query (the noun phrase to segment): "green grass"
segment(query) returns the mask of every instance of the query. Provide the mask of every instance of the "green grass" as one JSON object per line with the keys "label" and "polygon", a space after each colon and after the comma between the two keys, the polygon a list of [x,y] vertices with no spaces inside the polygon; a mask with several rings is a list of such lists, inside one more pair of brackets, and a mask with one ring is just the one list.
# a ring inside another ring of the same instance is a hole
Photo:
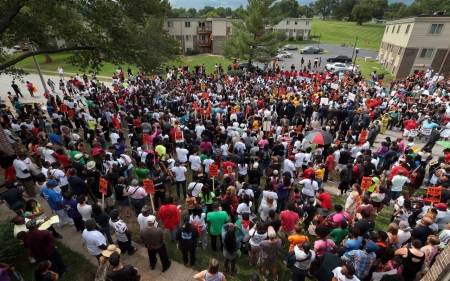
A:
{"label": "green grass", "polygon": [[356,63],[359,64],[359,69],[364,77],[366,78],[366,81],[370,80],[370,74],[375,70],[376,70],[378,74],[383,73],[385,74],[385,78],[383,80],[383,85],[387,86],[394,78],[392,74],[391,74],[380,64],[372,58],[372,61],[365,61],[362,57],[359,62]]}
{"label": "green grass", "polygon": [[350,45],[355,43],[356,36],[358,36],[358,40],[356,46],[359,48],[378,51],[385,29],[385,25],[377,24],[372,24],[366,23],[361,26],[355,24],[355,22],[351,22],[331,20],[313,19],[311,34],[313,36],[321,36],[321,42],[330,44],[339,45],[343,42]]}

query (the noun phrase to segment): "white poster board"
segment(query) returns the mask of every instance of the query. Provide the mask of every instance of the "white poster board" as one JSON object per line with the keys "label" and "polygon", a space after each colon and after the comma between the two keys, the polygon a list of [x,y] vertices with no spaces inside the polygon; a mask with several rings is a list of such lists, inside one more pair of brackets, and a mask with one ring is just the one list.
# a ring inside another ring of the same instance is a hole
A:
{"label": "white poster board", "polygon": [[337,85],[339,84],[333,83],[331,84],[331,88],[337,90],[339,86]]}
{"label": "white poster board", "polygon": [[321,98],[320,101],[320,106],[323,104],[328,105],[329,103],[329,99],[327,98]]}
{"label": "white poster board", "polygon": [[422,131],[422,135],[427,136],[429,136],[431,133],[432,129],[430,128],[422,128],[421,133]]}
{"label": "white poster board", "polygon": [[264,121],[263,124],[263,131],[270,131],[271,127],[271,121]]}
{"label": "white poster board", "polygon": [[348,99],[352,101],[355,101],[355,94],[351,93],[348,94]]}

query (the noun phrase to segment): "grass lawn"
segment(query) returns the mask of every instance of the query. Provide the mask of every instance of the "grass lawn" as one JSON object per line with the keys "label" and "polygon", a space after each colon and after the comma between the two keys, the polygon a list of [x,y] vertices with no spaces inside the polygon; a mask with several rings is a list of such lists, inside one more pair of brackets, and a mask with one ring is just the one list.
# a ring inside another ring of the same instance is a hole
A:
{"label": "grass lawn", "polygon": [[341,43],[350,44],[350,46],[355,43],[356,36],[358,36],[357,47],[359,48],[378,51],[385,29],[385,25],[364,23],[361,27],[354,22],[350,22],[331,20],[313,19],[311,34],[313,36],[317,36],[321,35],[321,42],[331,44],[340,45]]}
{"label": "grass lawn", "polygon": [[383,66],[376,61],[375,60],[369,61],[365,61],[363,57],[356,63],[359,64],[359,69],[364,77],[366,78],[366,81],[370,80],[369,78],[371,73],[375,70],[376,70],[378,74],[383,73],[385,74],[385,78],[383,80],[383,84],[385,87],[389,86],[389,83],[394,79],[393,75],[383,68]]}

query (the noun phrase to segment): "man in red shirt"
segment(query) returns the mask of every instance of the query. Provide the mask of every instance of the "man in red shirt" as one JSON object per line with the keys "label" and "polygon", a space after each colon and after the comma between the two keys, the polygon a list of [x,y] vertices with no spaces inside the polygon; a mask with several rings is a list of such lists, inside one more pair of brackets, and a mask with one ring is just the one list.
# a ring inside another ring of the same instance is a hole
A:
{"label": "man in red shirt", "polygon": [[391,169],[391,174],[389,178],[391,180],[392,180],[394,176],[398,175],[398,171],[401,170],[403,170],[403,176],[408,177],[408,171],[406,167],[407,165],[405,160],[404,159],[400,159],[400,161],[402,161],[400,165],[396,166],[395,167]]}
{"label": "man in red shirt", "polygon": [[322,188],[319,188],[318,190],[319,194],[317,197],[317,198],[320,202],[320,204],[321,208],[325,208],[329,210],[333,209],[332,208],[332,200],[330,194]]}
{"label": "man in red shirt", "polygon": [[233,171],[235,170],[236,166],[233,162],[229,161],[225,161],[224,163],[223,161],[223,171],[227,171],[227,167],[230,166],[231,166]]}
{"label": "man in red shirt", "polygon": [[299,218],[298,214],[294,211],[295,207],[295,203],[291,200],[286,204],[287,210],[280,212],[281,227],[279,231],[279,233],[282,243],[282,248],[285,248],[285,242],[286,238],[293,234],[294,234],[294,226],[299,222]]}
{"label": "man in red shirt", "polygon": [[411,119],[412,120],[406,120],[404,121],[405,129],[404,127],[404,132],[403,136],[408,136],[409,132],[410,131],[415,129],[419,126],[418,125],[415,121]]}
{"label": "man in red shirt", "polygon": [[308,163],[308,168],[304,170],[303,175],[302,174],[303,179],[309,179],[310,177],[310,175],[315,175],[315,170],[313,169],[313,165],[310,161],[310,163]]}

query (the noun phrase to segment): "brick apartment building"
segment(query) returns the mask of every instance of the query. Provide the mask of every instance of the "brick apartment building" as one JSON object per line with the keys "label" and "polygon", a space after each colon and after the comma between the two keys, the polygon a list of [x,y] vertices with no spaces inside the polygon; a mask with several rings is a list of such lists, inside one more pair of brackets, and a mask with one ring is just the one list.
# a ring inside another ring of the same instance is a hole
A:
{"label": "brick apartment building", "polygon": [[450,70],[450,16],[438,13],[434,15],[423,15],[396,20],[387,22],[384,34],[378,55],[379,62],[396,78],[403,78],[410,75],[415,71],[432,67],[435,72],[442,73],[446,76]]}
{"label": "brick apartment building", "polygon": [[[220,55],[220,43],[228,36],[233,36],[233,28],[232,21],[242,21],[238,19],[216,18],[168,18],[164,26],[171,36],[180,41],[181,45],[181,51],[184,55],[188,50],[197,50],[201,53],[211,53],[216,55]],[[293,38],[296,40],[307,40],[310,35],[312,19],[287,18],[279,22],[273,29],[285,32],[287,38]]]}

